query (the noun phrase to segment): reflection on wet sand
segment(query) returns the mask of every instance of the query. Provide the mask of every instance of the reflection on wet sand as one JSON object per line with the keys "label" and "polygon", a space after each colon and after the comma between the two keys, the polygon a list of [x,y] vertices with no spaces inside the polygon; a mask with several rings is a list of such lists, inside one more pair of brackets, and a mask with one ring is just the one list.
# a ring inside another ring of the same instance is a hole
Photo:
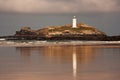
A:
{"label": "reflection on wet sand", "polygon": [[77,46],[73,45],[75,46],[53,46],[33,47],[8,47],[0,48],[0,80],[119,80],[120,78],[120,47],[112,45],[112,46],[101,45],[85,46]]}
{"label": "reflection on wet sand", "polygon": [[91,61],[93,59],[94,59],[96,51],[97,51],[97,48],[96,48],[92,46],[46,46],[42,47],[17,47],[16,49],[20,54],[21,52],[21,56],[26,58],[29,57],[31,57],[29,56],[33,53],[31,52],[36,52],[36,53],[44,55],[44,58],[45,56],[47,60],[52,60],[52,59],[54,60],[55,59],[58,63],[63,62],[72,62],[73,54],[76,54],[77,60],[79,63],[85,63]]}
{"label": "reflection on wet sand", "polygon": [[28,48],[25,47],[23,48],[16,48],[17,52],[18,50],[19,49],[19,50],[21,54],[21,56],[22,56],[26,58],[30,56],[31,50],[32,49]]}
{"label": "reflection on wet sand", "polygon": [[16,47],[16,51],[21,54],[22,57],[26,58],[30,57],[33,51],[35,51],[37,53],[41,53],[41,52],[43,48],[41,47]]}
{"label": "reflection on wet sand", "polygon": [[56,63],[71,63],[71,65],[73,68],[73,76],[76,80],[77,72],[77,64],[80,63],[86,63],[94,59],[95,58],[95,54],[97,50],[97,48],[95,48],[92,46],[46,46],[42,47],[17,47],[16,50],[21,53],[21,56],[25,58],[29,58],[31,54],[31,53],[36,51],[38,54],[42,54],[47,61],[49,62],[56,61]]}
{"label": "reflection on wet sand", "polygon": [[76,79],[77,73],[77,58],[76,53],[76,49],[77,48],[73,47],[73,75],[74,79]]}

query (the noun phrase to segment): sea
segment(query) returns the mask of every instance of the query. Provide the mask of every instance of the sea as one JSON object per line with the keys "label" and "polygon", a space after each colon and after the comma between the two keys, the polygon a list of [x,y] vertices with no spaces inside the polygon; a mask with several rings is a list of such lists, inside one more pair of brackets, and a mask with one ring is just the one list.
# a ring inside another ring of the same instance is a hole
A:
{"label": "sea", "polygon": [[[37,46],[4,46],[0,46],[0,80],[120,80],[120,45],[116,44],[115,45],[109,44],[111,45],[106,44],[98,45],[99,44],[93,45],[68,45],[52,45],[46,44],[48,45]],[[10,45],[12,44],[14,44],[9,42]],[[45,44],[46,42],[44,41],[43,43]],[[30,43],[27,44],[31,44],[31,41]],[[38,43],[37,41],[36,44]],[[87,41],[86,44],[88,43]]]}

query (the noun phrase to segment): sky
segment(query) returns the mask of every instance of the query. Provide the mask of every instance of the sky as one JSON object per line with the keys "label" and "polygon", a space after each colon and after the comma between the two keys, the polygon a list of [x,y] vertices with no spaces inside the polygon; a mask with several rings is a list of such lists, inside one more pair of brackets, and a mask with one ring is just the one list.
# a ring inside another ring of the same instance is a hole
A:
{"label": "sky", "polygon": [[12,32],[14,32],[22,26],[29,26],[36,29],[37,28],[45,26],[58,25],[71,24],[71,20],[74,15],[77,16],[78,20],[78,22],[83,22],[92,26],[92,25],[105,32],[109,35],[120,35],[119,28],[120,30],[120,23],[119,25],[120,17],[120,0],[0,0],[0,35],[15,34]]}
{"label": "sky", "polygon": [[3,11],[8,12],[12,12],[27,13],[75,13],[90,12],[119,12],[120,10],[120,0],[0,0],[0,9],[1,13]]}

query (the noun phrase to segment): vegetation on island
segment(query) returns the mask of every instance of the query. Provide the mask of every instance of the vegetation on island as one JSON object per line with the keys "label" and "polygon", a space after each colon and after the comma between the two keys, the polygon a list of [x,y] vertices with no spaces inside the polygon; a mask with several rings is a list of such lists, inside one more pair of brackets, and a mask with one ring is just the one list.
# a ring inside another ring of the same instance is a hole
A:
{"label": "vegetation on island", "polygon": [[104,32],[100,31],[97,29],[91,26],[85,25],[87,24],[80,23],[78,25],[77,23],[77,28],[72,28],[72,25],[57,26],[53,26],[47,27],[41,29],[35,30],[33,30],[29,27],[21,27],[23,28],[19,31],[16,31],[16,32],[15,36],[19,37],[23,37],[29,39],[27,38],[31,39],[31,36],[34,40],[35,38],[38,39],[44,39],[51,40],[54,39],[52,40],[56,39],[55,40],[59,39],[57,40],[61,39],[59,40],[64,39],[70,40],[73,39],[71,40],[77,39],[75,40],[79,39],[77,40],[83,39],[92,40],[90,39],[95,40],[99,40],[102,38],[100,37],[105,37],[106,35]]}

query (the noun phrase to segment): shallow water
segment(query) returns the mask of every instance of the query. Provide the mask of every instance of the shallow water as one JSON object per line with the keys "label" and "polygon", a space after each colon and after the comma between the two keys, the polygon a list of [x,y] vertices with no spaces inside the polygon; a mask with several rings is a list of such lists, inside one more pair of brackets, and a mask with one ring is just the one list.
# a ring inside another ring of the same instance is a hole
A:
{"label": "shallow water", "polygon": [[120,46],[105,46],[101,45],[103,46],[54,46],[34,47],[0,47],[0,80],[119,80],[120,78]]}

